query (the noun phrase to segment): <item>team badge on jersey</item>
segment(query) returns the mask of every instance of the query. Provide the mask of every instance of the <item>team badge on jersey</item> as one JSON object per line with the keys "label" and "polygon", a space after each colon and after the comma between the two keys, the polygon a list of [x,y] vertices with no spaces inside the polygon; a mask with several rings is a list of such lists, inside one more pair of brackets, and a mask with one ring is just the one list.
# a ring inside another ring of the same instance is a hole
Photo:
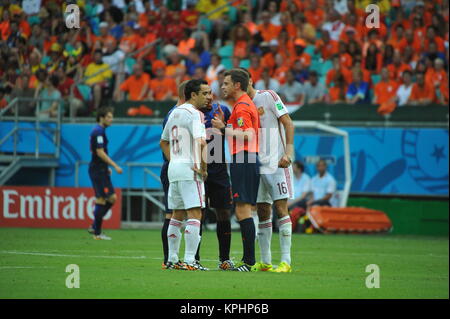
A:
{"label": "team badge on jersey", "polygon": [[260,116],[264,115],[265,112],[263,107],[258,107],[258,112]]}
{"label": "team badge on jersey", "polygon": [[244,121],[242,117],[241,117],[237,119],[237,123],[239,127],[245,126],[244,125]]}
{"label": "team badge on jersey", "polygon": [[97,143],[99,144],[103,144],[104,140],[103,142],[103,137],[101,136],[97,136]]}
{"label": "team badge on jersey", "polygon": [[276,106],[278,110],[283,110],[283,105],[280,103],[276,103]]}

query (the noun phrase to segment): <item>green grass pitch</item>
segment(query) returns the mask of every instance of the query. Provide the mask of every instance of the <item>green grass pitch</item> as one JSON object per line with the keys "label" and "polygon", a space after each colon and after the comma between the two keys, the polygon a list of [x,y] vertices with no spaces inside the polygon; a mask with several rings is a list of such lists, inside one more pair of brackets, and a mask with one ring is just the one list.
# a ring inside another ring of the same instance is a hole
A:
{"label": "green grass pitch", "polygon": [[[106,233],[113,237],[113,241],[96,241],[84,230],[50,229],[0,228],[0,298],[179,298],[183,299],[208,298],[290,299],[313,298],[449,298],[449,244],[448,237],[441,238],[383,235],[368,236],[358,235],[294,235],[292,248],[293,262],[293,272],[284,274],[262,272],[244,273],[217,271],[202,272],[172,271],[161,269],[162,254],[160,232],[156,230],[114,230]],[[201,256],[203,265],[216,269],[218,246],[215,232],[205,231],[202,240]],[[366,266],[370,264],[377,264],[380,270],[380,288],[368,289],[365,284],[367,275]],[[66,288],[66,279],[69,274],[65,272],[67,264],[77,264],[80,270],[80,288]],[[232,255],[237,261],[241,256],[241,237],[239,232],[232,232]],[[275,265],[280,260],[278,234],[274,234],[272,241],[273,259]],[[185,252],[182,243],[181,258]]]}

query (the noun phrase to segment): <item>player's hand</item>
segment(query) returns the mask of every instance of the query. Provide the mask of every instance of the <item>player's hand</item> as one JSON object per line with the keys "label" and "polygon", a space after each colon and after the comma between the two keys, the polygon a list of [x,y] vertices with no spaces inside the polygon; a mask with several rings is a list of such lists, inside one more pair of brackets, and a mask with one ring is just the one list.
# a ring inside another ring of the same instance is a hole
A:
{"label": "player's hand", "polygon": [[223,122],[225,122],[225,116],[221,107],[219,105],[218,109],[218,112],[215,112],[215,113],[214,117],[219,119]]}
{"label": "player's hand", "polygon": [[225,128],[225,124],[224,121],[216,117],[211,120],[211,121],[213,128],[220,129],[218,130]]}
{"label": "player's hand", "polygon": [[291,160],[288,155],[287,156],[286,154],[282,156],[278,164],[278,167],[284,168],[288,168],[291,164]]}
{"label": "player's hand", "polygon": [[203,170],[199,168],[196,168],[195,166],[191,168],[192,170],[198,174],[199,174],[203,181],[206,181],[208,174],[206,170]]}
{"label": "player's hand", "polygon": [[122,174],[123,172],[122,168],[120,166],[116,166],[118,167],[115,167],[115,169],[118,174]]}

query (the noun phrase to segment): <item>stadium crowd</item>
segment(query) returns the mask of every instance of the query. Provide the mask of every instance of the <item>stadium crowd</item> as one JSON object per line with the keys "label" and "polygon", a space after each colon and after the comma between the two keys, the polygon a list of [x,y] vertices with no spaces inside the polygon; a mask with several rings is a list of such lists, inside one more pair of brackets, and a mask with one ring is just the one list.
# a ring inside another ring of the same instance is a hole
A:
{"label": "stadium crowd", "polygon": [[[109,100],[153,101],[176,100],[178,84],[189,78],[205,79],[209,82],[217,99],[222,99],[220,87],[225,69],[241,66],[250,70],[256,89],[273,89],[288,103],[298,104],[313,103],[371,103],[379,105],[393,101],[399,106],[407,105],[448,104],[449,18],[448,0],[419,1],[415,0],[241,0],[234,1],[218,0],[83,0],[76,1],[46,0],[0,1],[0,108],[5,107],[14,96],[54,98],[61,102],[43,102],[32,106],[29,112],[52,117],[59,103],[64,106],[66,115],[74,116],[87,115]],[[80,9],[80,28],[67,28],[66,5],[76,3]],[[369,4],[377,4],[381,16],[379,28],[370,28],[366,22],[372,18],[366,9]]]}

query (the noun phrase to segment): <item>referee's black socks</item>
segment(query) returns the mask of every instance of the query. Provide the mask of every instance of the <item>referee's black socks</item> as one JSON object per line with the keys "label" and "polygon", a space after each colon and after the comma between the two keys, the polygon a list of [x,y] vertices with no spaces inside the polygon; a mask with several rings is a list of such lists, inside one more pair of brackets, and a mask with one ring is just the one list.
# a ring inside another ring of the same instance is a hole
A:
{"label": "referee's black socks", "polygon": [[216,227],[217,236],[219,244],[219,257],[221,262],[225,261],[230,259],[229,252],[230,252],[231,236],[231,225],[230,220],[222,221],[218,220],[217,223],[217,229]]}
{"label": "referee's black socks", "polygon": [[102,205],[97,203],[95,204],[94,213],[94,220],[93,227],[95,236],[96,235],[100,235],[101,233],[102,222],[104,214],[103,212],[104,212],[105,205]]}
{"label": "referee's black socks", "polygon": [[239,221],[241,230],[243,246],[243,260],[246,264],[251,265],[255,265],[255,234],[256,232],[254,222],[252,217]]}

